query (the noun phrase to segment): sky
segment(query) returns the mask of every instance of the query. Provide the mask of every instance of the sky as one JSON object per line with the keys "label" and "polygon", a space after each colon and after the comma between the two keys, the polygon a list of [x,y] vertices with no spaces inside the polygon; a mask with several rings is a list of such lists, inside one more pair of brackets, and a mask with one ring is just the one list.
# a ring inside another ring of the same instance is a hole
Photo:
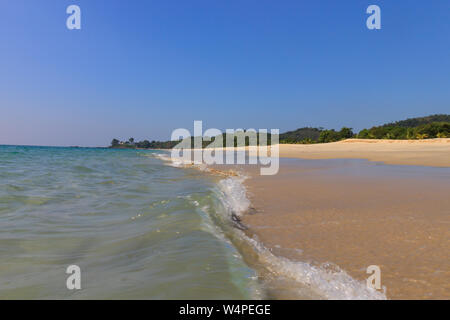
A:
{"label": "sky", "polygon": [[[450,0],[413,1],[409,0],[283,1],[249,0],[165,1],[135,0],[0,0],[0,144],[63,146],[107,146],[114,137],[124,141],[133,136],[136,140],[169,140],[173,129],[185,128],[193,132],[193,120],[202,120],[204,128],[232,129],[245,128],[290,130],[306,126],[340,129],[343,125],[357,130],[393,121],[439,113],[450,113]],[[381,30],[369,30],[366,26],[367,6],[377,4],[381,10]],[[81,8],[81,30],[68,30],[66,7],[74,4]]]}

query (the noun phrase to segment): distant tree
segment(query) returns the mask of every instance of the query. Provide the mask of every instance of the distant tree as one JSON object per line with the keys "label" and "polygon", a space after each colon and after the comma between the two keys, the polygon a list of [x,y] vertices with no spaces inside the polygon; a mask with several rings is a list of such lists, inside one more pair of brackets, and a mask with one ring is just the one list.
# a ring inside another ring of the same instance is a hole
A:
{"label": "distant tree", "polygon": [[138,148],[142,148],[147,149],[151,147],[151,143],[147,140],[143,140],[145,141],[142,141],[135,143],[135,146]]}
{"label": "distant tree", "polygon": [[361,130],[357,138],[370,139],[424,139],[446,137],[450,135],[450,121],[441,121],[429,122],[436,119],[443,120],[450,119],[450,116],[444,115],[436,115],[428,117],[415,118],[370,128]]}
{"label": "distant tree", "polygon": [[299,143],[304,140],[307,139],[311,139],[314,143],[315,141],[316,143],[319,138],[321,131],[323,131],[323,128],[315,128],[306,127],[291,131],[290,131],[280,134],[279,137],[280,142],[291,143]]}
{"label": "distant tree", "polygon": [[413,128],[435,122],[450,122],[450,115],[446,114],[434,114],[436,115],[432,115],[423,117],[411,118],[404,120],[398,121],[393,123],[389,123],[382,126],[393,126],[400,127]]}
{"label": "distant tree", "polygon": [[114,139],[113,139],[111,143],[111,146],[114,147],[118,146],[120,142],[118,141],[120,140]]}
{"label": "distant tree", "polygon": [[358,138],[363,139],[368,139],[369,137],[369,131],[368,129],[364,129],[362,130],[361,130],[357,136]]}
{"label": "distant tree", "polygon": [[337,132],[333,129],[329,130],[323,130],[320,134],[318,141],[319,143],[323,143],[334,142],[341,140],[341,137],[340,132]]}
{"label": "distant tree", "polygon": [[[283,133],[278,135],[279,143],[300,144],[323,143],[334,142],[349,138],[356,137],[363,139],[416,139],[439,138],[450,138],[450,115],[433,115],[428,117],[414,118],[396,122],[361,130],[357,135],[353,134],[352,128],[344,127],[339,131],[333,129],[327,130],[321,127],[317,128],[304,127],[296,130]],[[116,139],[112,139],[111,147],[132,149],[134,148],[157,149],[171,149],[182,141],[157,141],[153,140],[150,142],[147,140],[135,142],[134,138],[130,138],[128,141],[120,142]],[[211,137],[213,141],[222,139],[225,146],[226,133],[215,137]],[[272,135],[268,133],[267,140],[267,144],[270,145],[272,140]],[[234,144],[237,145],[237,136],[229,137],[234,140]],[[203,141],[203,147],[206,147],[211,143],[207,141]],[[189,137],[185,139],[191,140],[191,146],[193,146],[194,138]],[[245,145],[249,145],[249,139],[245,136]],[[258,144],[262,143],[258,135],[257,140]]]}
{"label": "distant tree", "polygon": [[354,135],[352,128],[343,127],[340,131],[340,133],[339,131],[340,139],[348,139],[353,137]]}
{"label": "distant tree", "polygon": [[407,128],[406,137],[406,139],[415,139],[415,129],[413,128]]}

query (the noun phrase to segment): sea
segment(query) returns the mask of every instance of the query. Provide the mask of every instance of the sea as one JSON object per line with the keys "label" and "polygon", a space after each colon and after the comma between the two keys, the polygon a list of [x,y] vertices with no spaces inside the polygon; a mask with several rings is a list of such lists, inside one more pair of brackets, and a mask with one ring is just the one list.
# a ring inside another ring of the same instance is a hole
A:
{"label": "sea", "polygon": [[[238,218],[251,207],[243,182],[247,177],[211,174],[206,168],[193,167],[169,161],[169,152],[157,150],[140,150],[64,147],[0,146],[0,299],[277,299],[277,292],[288,292],[291,299],[385,299],[384,294],[370,289],[362,282],[354,280],[343,271],[332,273],[300,261],[291,261],[276,256],[255,238],[248,237]],[[78,268],[80,289],[73,288],[73,270],[72,265]]]}

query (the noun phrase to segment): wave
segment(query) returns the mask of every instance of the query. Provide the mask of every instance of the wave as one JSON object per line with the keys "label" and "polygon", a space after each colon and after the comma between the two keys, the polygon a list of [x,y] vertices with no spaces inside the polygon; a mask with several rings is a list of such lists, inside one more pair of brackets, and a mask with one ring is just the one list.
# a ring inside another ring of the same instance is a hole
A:
{"label": "wave", "polygon": [[161,160],[166,164],[170,166],[179,168],[186,167],[195,167],[199,169],[204,170],[207,168],[205,164],[198,164],[191,160],[187,160],[180,157],[179,158],[171,157],[171,153],[155,153],[151,155]]}
{"label": "wave", "polygon": [[219,187],[226,196],[222,200],[225,206],[231,210],[228,210],[239,217],[249,209],[251,204],[247,197],[247,193],[245,187],[243,183],[247,177],[236,177],[238,178],[230,177],[219,181]]}
{"label": "wave", "polygon": [[[365,281],[356,280],[350,276],[343,270],[336,266],[333,266],[334,271],[327,268],[332,263],[324,264],[320,267],[317,267],[305,262],[293,261],[283,257],[276,256],[257,239],[248,237],[243,231],[235,230],[258,254],[258,259],[265,267],[274,277],[279,277],[296,281],[299,285],[297,294],[303,298],[309,289],[324,299],[341,300],[351,299],[362,300],[370,299],[381,300],[386,299],[386,294],[367,287]],[[228,212],[240,216],[249,209],[251,204],[246,195],[246,190],[243,184],[245,178],[240,177],[238,178],[230,177],[219,182],[219,187],[223,194],[222,201]]]}
{"label": "wave", "polygon": [[[249,237],[245,232],[246,227],[241,222],[242,215],[249,210],[251,206],[244,183],[247,177],[243,175],[229,176],[219,181],[217,187],[217,196],[223,209],[216,208],[216,213],[225,215],[219,218],[218,224],[223,228],[227,228],[224,220],[235,227],[224,232],[230,237],[232,242],[241,251],[250,252],[249,255],[257,257],[248,258],[247,262],[252,266],[269,289],[275,292],[281,292],[286,291],[286,282],[289,286],[289,298],[297,299],[304,298],[340,300],[387,300],[385,293],[368,287],[365,281],[360,281],[353,278],[337,266],[331,263],[326,263],[319,266],[314,266],[306,262],[296,261],[275,255],[255,237]],[[171,159],[169,154],[154,154],[168,165],[181,168],[194,166],[202,170],[209,171],[203,166]],[[277,294],[273,294],[276,299]]]}

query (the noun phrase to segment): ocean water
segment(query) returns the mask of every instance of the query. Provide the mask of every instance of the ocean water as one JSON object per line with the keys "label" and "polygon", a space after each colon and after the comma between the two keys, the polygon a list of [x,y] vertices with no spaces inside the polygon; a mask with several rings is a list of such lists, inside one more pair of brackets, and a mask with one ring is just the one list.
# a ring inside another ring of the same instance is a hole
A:
{"label": "ocean water", "polygon": [[[185,170],[168,166],[151,151],[9,146],[0,146],[0,299],[7,299],[250,299],[257,298],[259,291],[255,273],[243,260],[242,256],[227,237],[225,229],[217,217],[224,209],[218,197],[218,182],[212,177],[195,169]],[[81,290],[69,291],[66,286],[66,267],[77,264],[81,270]]]}
{"label": "ocean water", "polygon": [[[0,146],[0,299],[278,299],[384,299],[386,295],[367,288],[364,282],[354,280],[342,270],[332,272],[301,261],[292,261],[276,256],[255,238],[249,238],[237,219],[251,206],[243,183],[245,176],[230,177],[210,174],[205,168],[187,166],[169,161],[169,154],[163,151],[7,146]],[[75,264],[81,268],[81,290],[68,290],[66,268]]]}

